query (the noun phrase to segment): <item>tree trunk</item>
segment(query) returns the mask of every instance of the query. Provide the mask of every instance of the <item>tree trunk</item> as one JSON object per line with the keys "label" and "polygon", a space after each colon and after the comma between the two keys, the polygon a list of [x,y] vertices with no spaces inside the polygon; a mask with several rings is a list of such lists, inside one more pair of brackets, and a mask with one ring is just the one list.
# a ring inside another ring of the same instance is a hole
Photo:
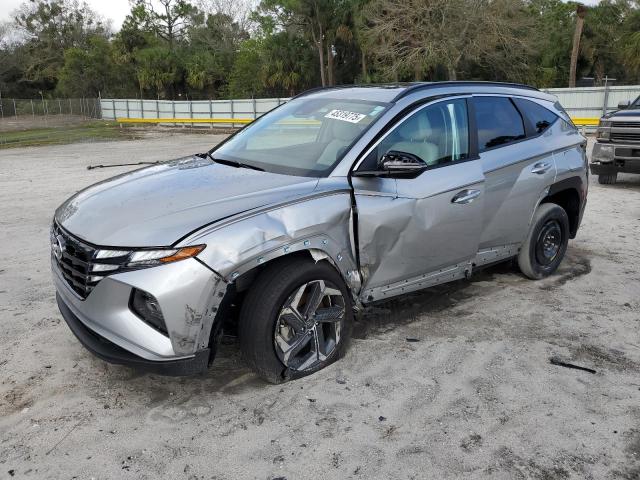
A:
{"label": "tree trunk", "polygon": [[449,81],[456,81],[457,79],[457,74],[455,66],[449,64],[447,68],[448,72]]}
{"label": "tree trunk", "polygon": [[319,63],[321,78],[321,83],[324,88],[326,85],[326,78],[324,64],[324,49],[321,40],[317,42],[317,46],[319,55]]}
{"label": "tree trunk", "polygon": [[326,86],[327,82],[326,82],[324,54],[324,36],[322,26],[318,21],[319,33],[317,36],[313,27],[313,25],[311,29],[314,42],[318,51],[319,58],[319,62],[321,81],[322,87]]}
{"label": "tree trunk", "polygon": [[368,75],[366,59],[366,54],[364,50],[361,50],[361,56],[362,76],[362,82],[368,82]]}
{"label": "tree trunk", "polygon": [[576,76],[577,64],[580,48],[580,44],[584,23],[584,19],[586,12],[586,8],[582,5],[578,5],[576,11],[576,25],[574,33],[572,53],[571,54],[570,64],[569,87],[573,89],[576,85]]}
{"label": "tree trunk", "polygon": [[327,49],[327,83],[331,86],[335,85],[334,59],[333,54],[333,46],[328,43],[326,47]]}

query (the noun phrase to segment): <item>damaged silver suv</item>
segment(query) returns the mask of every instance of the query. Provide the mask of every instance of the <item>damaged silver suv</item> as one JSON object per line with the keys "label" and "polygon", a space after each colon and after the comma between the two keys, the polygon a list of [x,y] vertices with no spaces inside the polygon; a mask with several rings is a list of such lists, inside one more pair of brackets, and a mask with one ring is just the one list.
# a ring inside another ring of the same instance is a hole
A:
{"label": "damaged silver suv", "polygon": [[278,382],[316,372],[342,356],[350,337],[354,308],[471,275],[474,269],[516,257],[523,274],[536,280],[552,274],[563,259],[569,239],[576,236],[587,198],[586,142],[554,97],[522,85],[473,82],[439,83],[320,89],[302,94],[250,124],[209,152],[137,170],[91,186],[69,199],[56,211],[51,233],[53,274],[59,308],[74,334],[90,351],[110,362],[131,365],[166,374],[189,374],[204,371],[213,360],[223,327],[236,328],[243,357],[249,366],[268,381]]}

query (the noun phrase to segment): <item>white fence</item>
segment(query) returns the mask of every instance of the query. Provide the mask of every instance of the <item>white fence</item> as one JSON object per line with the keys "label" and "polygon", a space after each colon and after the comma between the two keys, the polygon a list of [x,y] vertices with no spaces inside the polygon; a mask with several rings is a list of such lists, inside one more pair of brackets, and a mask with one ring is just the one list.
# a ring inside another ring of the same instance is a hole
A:
{"label": "white fence", "polygon": [[633,100],[640,96],[640,85],[634,86],[583,87],[571,88],[562,88],[544,89],[544,91],[556,96],[567,111],[571,117],[592,118],[598,118],[606,113],[617,109],[619,102],[626,100]]}
{"label": "white fence", "polygon": [[[138,99],[101,99],[102,118],[113,120],[117,118],[157,119],[171,119],[175,118],[184,119],[228,119],[232,118],[243,119],[255,119],[289,99],[286,98],[272,98],[268,99],[207,100],[197,101],[142,100]],[[235,124],[226,124],[222,123],[217,126],[234,126]]]}
{"label": "white fence", "polygon": [[[187,101],[124,99],[101,99],[102,118],[114,120],[118,118],[153,119],[228,119],[232,118],[243,119],[255,119],[288,100],[287,98],[269,98],[265,99],[251,99]],[[572,117],[587,118],[598,118],[605,113],[616,109],[619,102],[625,100],[632,100],[640,96],[640,85],[633,86],[584,87],[543,89],[556,97]],[[233,123],[224,124],[217,123],[218,126],[241,126]]]}

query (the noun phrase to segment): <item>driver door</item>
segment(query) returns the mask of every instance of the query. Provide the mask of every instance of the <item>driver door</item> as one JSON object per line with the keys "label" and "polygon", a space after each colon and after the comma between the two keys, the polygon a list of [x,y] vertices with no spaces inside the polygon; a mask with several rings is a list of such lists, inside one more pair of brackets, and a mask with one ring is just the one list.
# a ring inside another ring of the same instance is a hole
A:
{"label": "driver door", "polygon": [[[353,173],[353,183],[358,215],[358,243],[363,279],[362,301],[376,300],[464,277],[478,250],[483,218],[484,190],[484,174],[471,140],[466,98],[449,99],[419,107],[402,120],[377,142],[366,155],[364,160]],[[425,162],[422,171],[411,174],[379,172],[387,152],[405,152]]]}

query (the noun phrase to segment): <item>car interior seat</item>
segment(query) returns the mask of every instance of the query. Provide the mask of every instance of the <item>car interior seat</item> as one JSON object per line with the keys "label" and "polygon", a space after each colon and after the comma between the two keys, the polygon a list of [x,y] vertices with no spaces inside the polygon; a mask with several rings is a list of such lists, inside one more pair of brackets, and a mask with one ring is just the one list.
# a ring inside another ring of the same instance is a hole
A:
{"label": "car interior seat", "polygon": [[384,151],[385,153],[391,150],[410,153],[418,156],[428,165],[433,165],[438,161],[439,153],[439,149],[437,145],[431,141],[433,133],[429,119],[426,115],[420,113],[404,122],[396,131],[391,134],[390,142],[385,145]]}
{"label": "car interior seat", "polygon": [[331,127],[332,139],[326,146],[318,159],[317,164],[329,166],[335,163],[339,154],[351,144],[355,138],[359,136],[364,127],[357,124],[347,122],[340,120],[331,120]]}

